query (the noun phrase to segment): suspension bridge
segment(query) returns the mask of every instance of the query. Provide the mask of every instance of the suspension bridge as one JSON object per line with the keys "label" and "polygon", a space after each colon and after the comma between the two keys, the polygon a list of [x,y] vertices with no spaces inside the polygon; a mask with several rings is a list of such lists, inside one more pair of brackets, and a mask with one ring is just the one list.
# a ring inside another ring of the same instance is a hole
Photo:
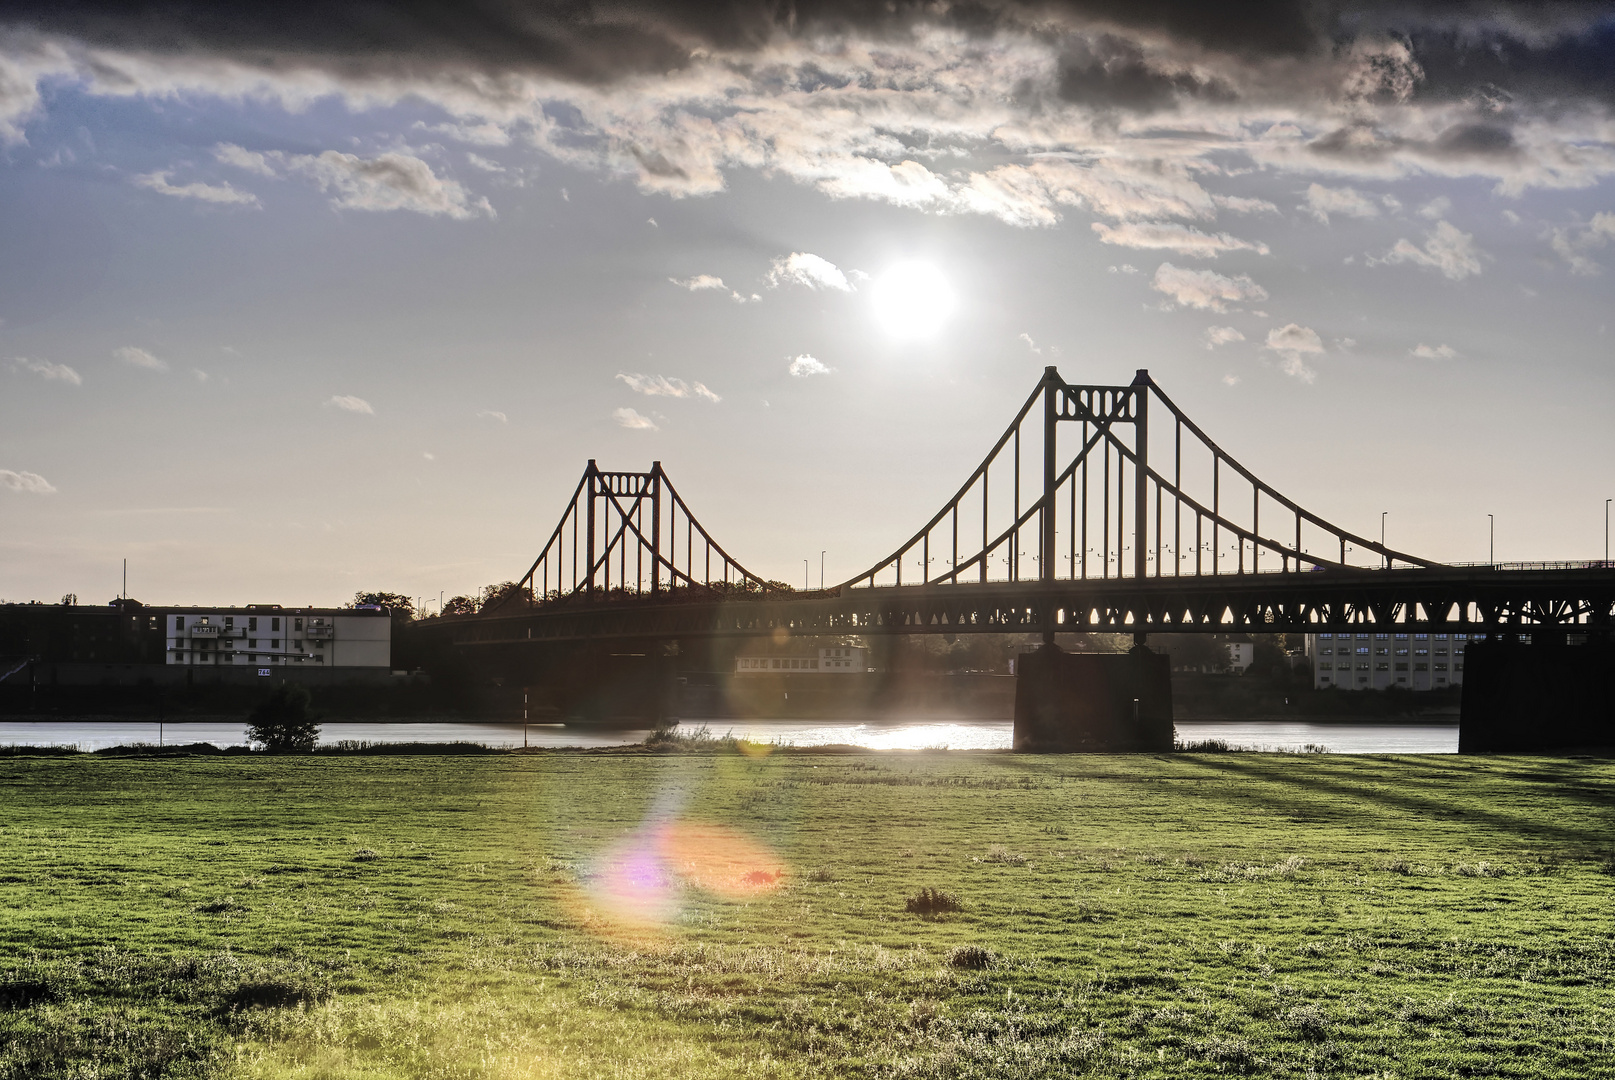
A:
{"label": "suspension bridge", "polygon": [[443,620],[455,644],[465,646],[778,636],[1027,633],[1052,641],[1056,633],[1315,632],[1351,626],[1537,635],[1608,634],[1615,611],[1615,566],[1603,562],[1451,565],[1409,554],[1329,522],[1263,481],[1195,424],[1142,369],[1127,385],[1074,385],[1050,366],[985,458],[936,514],[883,560],[834,587],[799,591],[749,571],[703,527],[658,461],[646,472],[605,471],[591,459],[555,528],[516,588],[478,614]]}

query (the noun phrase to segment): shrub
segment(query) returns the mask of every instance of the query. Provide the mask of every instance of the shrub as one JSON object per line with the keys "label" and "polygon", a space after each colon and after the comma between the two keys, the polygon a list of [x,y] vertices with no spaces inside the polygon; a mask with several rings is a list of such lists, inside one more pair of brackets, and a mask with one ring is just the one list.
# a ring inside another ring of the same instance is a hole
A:
{"label": "shrub", "polygon": [[983,970],[993,966],[997,958],[993,951],[981,945],[960,945],[952,949],[948,955],[947,962],[951,967],[969,970]]}
{"label": "shrub", "polygon": [[942,890],[923,886],[918,892],[906,899],[906,910],[910,913],[925,915],[962,911],[963,906],[958,897]]}
{"label": "shrub", "polygon": [[826,883],[835,881],[836,879],[833,869],[829,867],[819,867],[809,872],[806,876],[807,880],[813,882]]}
{"label": "shrub", "polygon": [[373,861],[379,858],[379,854],[374,850],[366,848],[362,848],[355,851],[352,857],[354,861],[361,862],[366,862]]}
{"label": "shrub", "polygon": [[248,741],[262,745],[267,752],[312,752],[319,738],[319,726],[314,722],[309,708],[311,697],[307,688],[282,682],[251,712],[246,733]]}

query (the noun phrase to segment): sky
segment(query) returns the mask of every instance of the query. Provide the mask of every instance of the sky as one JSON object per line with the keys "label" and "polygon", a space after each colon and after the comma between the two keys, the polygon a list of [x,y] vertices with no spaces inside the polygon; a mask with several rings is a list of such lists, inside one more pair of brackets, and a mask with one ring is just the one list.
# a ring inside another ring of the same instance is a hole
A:
{"label": "sky", "polygon": [[1143,367],[1189,416],[1264,480],[1328,520],[1397,548],[1435,561],[1487,560],[1491,514],[1499,561],[1602,558],[1606,499],[1615,496],[1611,305],[1615,288],[1615,4],[1014,1],[969,3],[331,2],[255,6],[154,2],[0,3],[0,600],[113,599],[127,558],[130,596],[158,604],[337,604],[366,589],[435,598],[522,576],[558,519],[585,464],[639,471],[658,459],[708,530],[753,572],[789,582],[847,579],[887,555],[948,501],[1049,365],[1072,383],[1126,384]]}

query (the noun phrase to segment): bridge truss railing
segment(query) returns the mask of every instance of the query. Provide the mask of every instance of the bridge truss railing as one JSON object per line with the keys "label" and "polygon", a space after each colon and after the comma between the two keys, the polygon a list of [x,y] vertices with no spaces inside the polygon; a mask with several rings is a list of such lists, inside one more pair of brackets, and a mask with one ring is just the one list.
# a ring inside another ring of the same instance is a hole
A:
{"label": "bridge truss railing", "polygon": [[[995,445],[955,495],[930,521],[887,558],[843,584],[842,588],[913,585],[1199,576],[1348,568],[1371,556],[1383,568],[1438,566],[1336,526],[1283,495],[1222,449],[1141,371],[1129,386],[1068,385],[1051,366]],[[1079,434],[1074,454],[1062,464],[1058,435],[1062,424]]]}
{"label": "bridge truss railing", "polygon": [[532,605],[573,599],[595,600],[624,594],[694,592],[702,595],[770,592],[776,587],[743,567],[719,545],[691,512],[657,460],[648,472],[604,471],[591,458],[561,518],[538,557],[506,600],[517,598]]}

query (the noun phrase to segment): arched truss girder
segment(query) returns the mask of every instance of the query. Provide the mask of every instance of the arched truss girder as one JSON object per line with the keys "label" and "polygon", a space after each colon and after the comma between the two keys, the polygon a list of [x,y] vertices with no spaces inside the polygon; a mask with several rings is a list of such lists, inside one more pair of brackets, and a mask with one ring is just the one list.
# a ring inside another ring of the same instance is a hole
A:
{"label": "arched truss girder", "polygon": [[[1336,526],[1275,490],[1220,447],[1140,370],[1129,386],[1068,385],[1050,366],[1009,426],[952,499],[900,548],[871,568],[841,584],[842,589],[894,585],[912,584],[943,585],[988,581],[1027,582],[1116,578],[1187,577],[1262,572],[1262,554],[1278,558],[1280,572],[1353,568],[1347,552],[1376,555],[1384,566],[1433,567],[1441,565],[1388,547]],[[1155,422],[1171,425],[1171,462],[1164,470],[1150,460],[1152,410]],[[1042,454],[1041,483],[1030,486],[1034,498],[1024,502],[1023,445],[1027,441]],[[1077,452],[1061,467],[1057,449],[1061,424],[1081,425]],[[1249,495],[1249,518],[1236,518],[1225,493],[1225,477]],[[1210,465],[1200,490],[1191,492],[1184,451]],[[1264,506],[1278,511],[1284,534],[1262,526]],[[1328,551],[1315,555],[1302,537],[1307,529]],[[1058,539],[1062,522],[1067,542],[1062,556]],[[1040,433],[1035,414],[1040,398],[1043,404]],[[1002,476],[1008,471],[1010,494],[1004,496]],[[1032,539],[1031,568],[1026,564],[1028,536]],[[994,503],[994,478],[999,477],[998,501]],[[1192,542],[1192,562],[1184,545]]]}

